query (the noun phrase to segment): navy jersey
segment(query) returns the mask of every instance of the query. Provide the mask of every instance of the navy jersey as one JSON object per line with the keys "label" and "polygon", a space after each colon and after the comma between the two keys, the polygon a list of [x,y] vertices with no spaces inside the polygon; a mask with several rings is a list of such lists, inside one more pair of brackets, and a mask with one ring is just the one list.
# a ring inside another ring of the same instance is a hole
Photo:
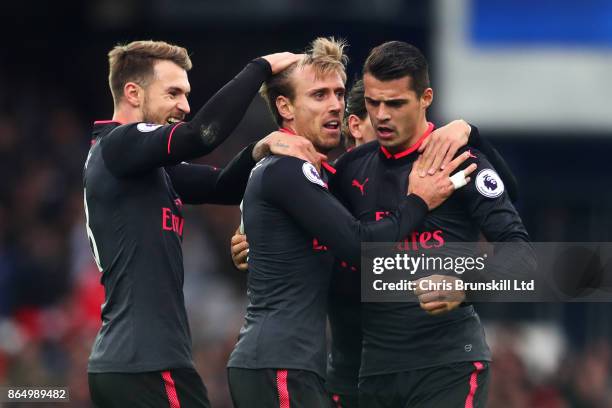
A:
{"label": "navy jersey", "polygon": [[[359,373],[361,362],[362,340],[361,319],[361,282],[358,267],[342,260],[335,260],[329,299],[329,309],[328,314],[332,338],[330,353],[328,359],[328,367],[326,387],[333,392],[343,394],[356,394]],[[513,201],[518,197],[518,186],[515,178],[507,164],[496,149],[486,140],[480,136],[478,128],[472,125],[468,143],[486,153],[500,174],[509,195]],[[338,177],[344,176],[345,183],[337,183],[332,180],[330,187],[333,193],[338,188],[337,196],[341,200],[347,189],[358,195],[368,193],[371,199],[380,191],[387,191],[387,189],[372,191],[369,177],[353,178],[345,172],[355,170],[350,166],[344,165],[342,156],[338,161],[341,171]],[[354,211],[350,202],[344,202],[348,209]],[[419,237],[411,232],[410,237]],[[384,214],[380,213],[373,218],[380,217]],[[372,147],[364,149],[369,152]],[[371,146],[379,146],[376,142]],[[350,178],[350,184],[346,183]]]}
{"label": "navy jersey", "polygon": [[229,367],[258,369],[263,368],[281,368],[310,370],[324,378],[326,349],[325,332],[328,294],[332,259],[327,248],[337,256],[355,262],[359,261],[361,241],[394,241],[416,227],[426,213],[427,207],[423,200],[415,195],[399,197],[387,218],[381,222],[362,223],[357,220],[329,193],[326,181],[311,164],[292,157],[269,156],[257,164],[249,180],[243,202],[243,216],[245,231],[249,240],[248,306],[244,324],[237,343],[228,363]]}
{"label": "navy jersey", "polygon": [[[490,360],[490,352],[484,338],[484,332],[477,314],[472,306],[466,303],[454,311],[438,316],[426,315],[417,302],[407,303],[362,303],[362,324],[363,344],[360,376],[366,376],[403,371],[463,361]],[[503,187],[503,183],[483,153],[466,146],[472,153],[472,158],[464,164],[477,163],[476,175],[468,185],[454,193],[445,203],[427,215],[422,223],[402,240],[408,245],[421,245],[427,247],[453,241],[477,242],[481,231],[490,242],[527,241],[529,238],[520,218]],[[399,196],[400,186],[405,185],[417,155],[418,145],[393,155],[374,141],[344,155],[337,163],[338,172],[333,181],[332,187],[353,214],[363,221],[384,220],[389,209],[395,205]],[[477,175],[486,170],[499,182],[493,192],[487,196],[480,192],[477,183],[481,178]]]}
{"label": "navy jersey", "polygon": [[121,124],[110,121],[97,122],[94,127],[92,144],[84,168],[83,180],[87,232],[105,291],[105,299],[101,312],[102,325],[93,345],[88,368],[88,372],[140,372],[176,368],[192,367],[190,332],[183,297],[184,276],[181,244],[185,226],[182,210],[183,204],[215,203],[238,204],[253,166],[252,146],[248,147],[223,170],[182,162],[211,151],[228,136],[238,123],[261,84],[270,74],[270,66],[265,60],[259,59],[251,63],[235,78],[212,98],[189,122],[163,126],[144,123]]}

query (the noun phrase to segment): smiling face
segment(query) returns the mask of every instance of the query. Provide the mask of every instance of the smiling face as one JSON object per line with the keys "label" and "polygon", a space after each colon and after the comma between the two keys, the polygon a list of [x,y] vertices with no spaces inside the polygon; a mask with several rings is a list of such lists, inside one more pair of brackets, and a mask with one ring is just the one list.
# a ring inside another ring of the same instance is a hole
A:
{"label": "smiling face", "polygon": [[335,70],[328,73],[318,73],[313,65],[306,65],[295,69],[290,78],[294,91],[294,96],[291,100],[283,95],[277,99],[277,107],[283,118],[284,126],[292,128],[297,134],[305,137],[310,140],[318,151],[327,152],[338,146],[340,141],[341,127],[345,104],[344,97],[345,92],[344,79],[339,70]]}
{"label": "smiling face", "polygon": [[154,74],[145,87],[143,92],[141,108],[142,121],[150,123],[163,124],[161,125],[182,121],[190,111],[189,104],[187,98],[190,92],[190,85],[188,79],[186,70],[169,60],[158,60],[154,66]]}
{"label": "smiling face", "polygon": [[431,88],[426,88],[422,95],[418,96],[416,92],[412,87],[412,77],[406,76],[392,80],[382,81],[367,72],[364,76],[365,96],[366,107],[378,140],[380,144],[393,152],[404,150],[414,143],[427,128],[426,111],[433,98],[433,92]]}

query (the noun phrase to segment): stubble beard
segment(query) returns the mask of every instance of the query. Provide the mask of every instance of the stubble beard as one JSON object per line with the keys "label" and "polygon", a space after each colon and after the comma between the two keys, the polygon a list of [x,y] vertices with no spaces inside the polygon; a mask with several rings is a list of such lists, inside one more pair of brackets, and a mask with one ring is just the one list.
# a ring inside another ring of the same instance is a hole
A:
{"label": "stubble beard", "polygon": [[160,118],[151,111],[150,112],[149,106],[149,102],[147,97],[146,94],[145,95],[142,107],[142,112],[143,122],[163,125],[165,124],[163,118]]}

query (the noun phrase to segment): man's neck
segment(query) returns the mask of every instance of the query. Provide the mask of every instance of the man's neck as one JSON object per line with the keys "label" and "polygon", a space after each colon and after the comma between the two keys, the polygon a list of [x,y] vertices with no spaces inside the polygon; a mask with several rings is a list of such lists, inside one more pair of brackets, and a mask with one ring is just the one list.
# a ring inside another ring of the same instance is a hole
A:
{"label": "man's neck", "polygon": [[[425,116],[424,115],[421,121],[420,121],[418,126],[414,128],[414,130],[409,140],[404,144],[400,146],[397,146],[397,153],[405,150],[409,148],[419,141],[419,140],[427,130],[429,125]],[[393,149],[388,149],[391,150]]]}
{"label": "man's neck", "polygon": [[141,113],[137,110],[133,109],[129,109],[124,106],[119,105],[115,107],[112,119],[114,121],[124,124],[139,122],[143,121]]}
{"label": "man's neck", "polygon": [[292,127],[292,124],[285,122],[283,122],[281,126],[281,130],[285,131],[287,133],[293,134],[297,135],[298,134],[295,129],[293,125]]}

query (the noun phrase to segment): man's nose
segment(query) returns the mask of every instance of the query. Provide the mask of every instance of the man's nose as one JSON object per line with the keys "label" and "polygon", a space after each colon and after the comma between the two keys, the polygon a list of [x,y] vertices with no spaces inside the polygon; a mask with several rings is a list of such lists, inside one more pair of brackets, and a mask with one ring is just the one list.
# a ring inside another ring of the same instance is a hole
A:
{"label": "man's nose", "polygon": [[335,112],[339,112],[343,110],[344,108],[344,99],[341,97],[333,97],[329,107],[329,110]]}
{"label": "man's nose", "polygon": [[389,119],[390,117],[388,110],[383,103],[382,104],[381,102],[376,111],[376,118],[380,121],[384,121]]}
{"label": "man's nose", "polygon": [[177,105],[177,108],[186,115],[190,113],[190,107],[186,96],[184,95],[182,95]]}

